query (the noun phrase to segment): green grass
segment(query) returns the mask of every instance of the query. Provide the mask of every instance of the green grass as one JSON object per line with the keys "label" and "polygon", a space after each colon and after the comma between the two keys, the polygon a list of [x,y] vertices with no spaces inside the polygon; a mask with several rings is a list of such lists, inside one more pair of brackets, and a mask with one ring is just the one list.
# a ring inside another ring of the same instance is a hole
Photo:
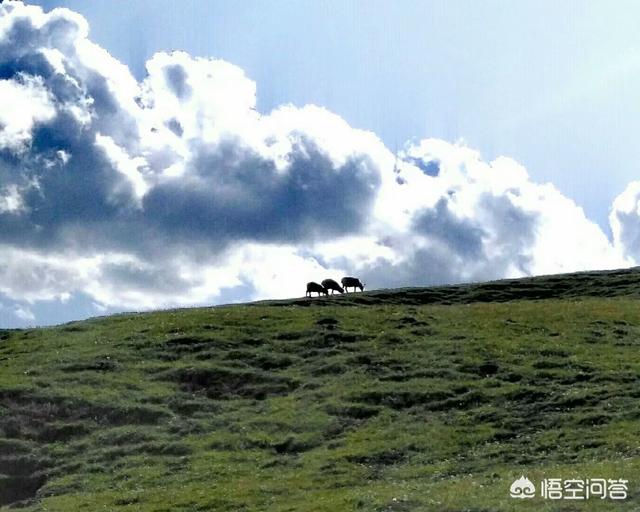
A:
{"label": "green grass", "polygon": [[[640,508],[640,303],[640,273],[633,271],[579,274],[455,287],[380,291],[349,296],[111,316],[44,329],[0,330],[0,510],[8,510],[20,500],[24,511],[332,511],[636,510]],[[623,478],[629,480],[629,498],[623,502],[593,499],[586,502],[510,499],[509,484],[522,474],[537,482],[544,478]]]}

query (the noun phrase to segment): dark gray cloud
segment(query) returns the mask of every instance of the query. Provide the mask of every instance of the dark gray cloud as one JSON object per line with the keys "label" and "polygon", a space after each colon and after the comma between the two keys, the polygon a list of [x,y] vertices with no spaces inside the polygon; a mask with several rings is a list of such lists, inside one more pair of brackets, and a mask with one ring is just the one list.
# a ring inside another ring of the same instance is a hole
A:
{"label": "dark gray cloud", "polygon": [[107,263],[101,267],[102,273],[102,278],[116,288],[120,287],[125,288],[133,287],[142,292],[170,292],[173,290],[188,289],[191,283],[187,280],[179,276],[176,268],[168,269],[166,265],[158,266],[141,266],[132,262],[122,262],[118,263]]}
{"label": "dark gray cloud", "polygon": [[437,160],[425,160],[421,158],[409,157],[405,157],[404,160],[409,163],[415,166],[419,169],[425,174],[432,177],[437,177],[440,172],[440,162]]}
{"label": "dark gray cloud", "polygon": [[176,64],[165,67],[165,74],[168,85],[175,95],[180,99],[188,99],[192,91],[191,87],[187,84],[187,74],[184,68],[177,64]]}
{"label": "dark gray cloud", "polygon": [[[528,252],[535,239],[538,216],[537,212],[526,212],[514,205],[508,196],[498,196],[485,192],[479,195],[475,209],[477,218],[466,218],[455,213],[456,208],[450,204],[452,200],[450,195],[440,198],[434,206],[417,212],[413,220],[411,232],[423,236],[426,246],[413,250],[408,246],[402,263],[388,261],[382,258],[365,268],[361,274],[365,281],[382,287],[411,286],[422,286],[503,278],[507,269],[516,270],[525,276],[530,273],[531,256]],[[402,239],[396,240],[392,238],[387,242],[388,246],[399,252],[405,243]]]}
{"label": "dark gray cloud", "polygon": [[618,240],[626,255],[640,260],[640,219],[637,212],[615,212],[616,219],[620,226],[618,233]]}
{"label": "dark gray cloud", "polygon": [[194,165],[196,172],[189,180],[176,179],[155,187],[144,197],[144,209],[149,221],[181,238],[210,239],[214,244],[236,239],[264,241],[294,242],[357,232],[366,222],[379,185],[379,178],[372,163],[365,156],[350,160],[338,168],[308,140],[304,140],[301,147],[295,148],[289,155],[289,169],[284,173],[277,170],[274,163],[234,143],[221,144],[214,152],[202,152]]}
{"label": "dark gray cloud", "polygon": [[493,227],[493,235],[491,243],[494,254],[499,255],[492,258],[493,262],[496,266],[511,264],[515,266],[522,274],[527,275],[531,274],[532,257],[529,250],[535,242],[536,232],[539,228],[538,223],[540,212],[528,212],[515,205],[507,195],[498,196],[487,193],[483,193],[480,200],[480,206],[485,211],[490,223]]}
{"label": "dark gray cloud", "polygon": [[[80,223],[84,225],[101,225],[109,222],[121,220],[131,209],[133,191],[122,175],[116,173],[102,151],[98,150],[94,144],[95,134],[83,128],[74,117],[62,111],[51,122],[37,126],[34,130],[31,148],[28,153],[20,155],[18,162],[6,152],[0,155],[4,167],[12,168],[16,184],[27,187],[23,193],[24,211],[17,214],[11,213],[0,214],[0,240],[18,245],[52,249],[68,242],[62,235],[71,227]],[[55,157],[58,151],[65,151],[71,157],[66,164]],[[47,161],[55,162],[51,166],[45,165]],[[36,182],[37,186],[27,185]]]}
{"label": "dark gray cloud", "polygon": [[449,209],[448,198],[444,197],[438,201],[434,207],[425,210],[417,215],[414,221],[413,230],[445,246],[454,254],[459,254],[468,259],[477,259],[482,257],[483,239],[487,234],[477,222],[469,219],[460,219]]}

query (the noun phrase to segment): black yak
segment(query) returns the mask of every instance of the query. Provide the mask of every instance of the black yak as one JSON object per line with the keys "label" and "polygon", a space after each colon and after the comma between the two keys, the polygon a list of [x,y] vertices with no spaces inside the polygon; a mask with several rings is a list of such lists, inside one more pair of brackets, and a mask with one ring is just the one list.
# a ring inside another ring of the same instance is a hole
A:
{"label": "black yak", "polygon": [[305,296],[311,297],[311,293],[313,292],[317,292],[319,297],[320,295],[321,294],[328,295],[328,293],[327,289],[323,286],[315,282],[308,282],[307,285],[306,290],[306,294]]}
{"label": "black yak", "polygon": [[352,277],[344,277],[341,279],[341,283],[346,292],[348,288],[353,287],[355,292],[358,287],[360,291],[364,291],[365,286],[358,278]]}
{"label": "black yak", "polygon": [[331,279],[326,279],[321,282],[321,284],[327,291],[331,290],[332,295],[335,291],[337,291],[342,294],[344,290],[335,280]]}

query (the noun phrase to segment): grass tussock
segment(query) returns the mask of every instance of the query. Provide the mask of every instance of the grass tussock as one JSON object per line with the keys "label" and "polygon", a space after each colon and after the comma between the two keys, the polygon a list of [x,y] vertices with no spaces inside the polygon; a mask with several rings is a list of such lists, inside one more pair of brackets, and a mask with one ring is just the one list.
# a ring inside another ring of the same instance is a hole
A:
{"label": "grass tussock", "polygon": [[[120,511],[357,511],[636,510],[640,505],[640,390],[640,306],[640,272],[634,270],[605,273],[589,273],[451,287],[378,291],[325,298],[115,316],[42,329],[0,331],[0,509],[31,511],[107,510]],[[510,483],[522,474],[532,478],[625,478],[631,482],[627,501],[591,500],[578,506],[536,499],[524,504],[508,497]]]}

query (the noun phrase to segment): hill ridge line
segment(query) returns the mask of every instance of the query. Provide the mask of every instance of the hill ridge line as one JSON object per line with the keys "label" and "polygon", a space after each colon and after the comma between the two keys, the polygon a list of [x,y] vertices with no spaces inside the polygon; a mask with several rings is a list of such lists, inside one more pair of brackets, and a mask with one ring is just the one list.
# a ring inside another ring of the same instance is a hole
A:
{"label": "hill ridge line", "polygon": [[265,300],[241,304],[227,304],[223,306],[244,305],[276,306],[349,305],[406,304],[410,305],[427,304],[463,304],[477,302],[505,302],[515,300],[559,299],[585,297],[597,297],[640,296],[640,266],[623,269],[589,271],[505,279],[481,282],[463,283],[422,287],[385,288],[368,291],[323,297]]}

